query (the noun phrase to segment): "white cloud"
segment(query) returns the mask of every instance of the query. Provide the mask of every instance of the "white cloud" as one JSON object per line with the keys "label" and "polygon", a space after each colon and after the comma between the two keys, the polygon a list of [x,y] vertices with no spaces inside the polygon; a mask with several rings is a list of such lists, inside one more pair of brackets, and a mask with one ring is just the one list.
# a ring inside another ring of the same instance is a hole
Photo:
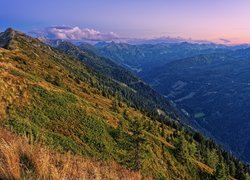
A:
{"label": "white cloud", "polygon": [[51,26],[53,27],[48,27],[43,30],[37,31],[32,31],[31,33],[37,36],[41,37],[41,36],[53,39],[59,39],[68,40],[79,41],[83,40],[94,41],[109,41],[119,39],[119,37],[116,33],[112,32],[107,33],[103,33],[94,29],[84,28],[75,27],[63,26]]}
{"label": "white cloud", "polygon": [[[209,41],[201,40],[194,40],[190,38],[188,39],[180,37],[173,37],[167,36],[155,38],[137,38],[121,37],[115,33],[113,32],[105,33],[89,28],[81,28],[77,26],[73,27],[67,26],[52,26],[46,28],[42,30],[34,30],[29,33],[37,37],[44,38],[55,39],[59,39],[73,41],[84,41],[90,43],[95,43],[101,41],[108,41],[121,42],[133,44],[144,44],[171,43],[179,43],[183,42],[200,43],[210,43]],[[229,43],[229,41],[224,39],[220,39],[220,44],[221,42],[225,43]]]}

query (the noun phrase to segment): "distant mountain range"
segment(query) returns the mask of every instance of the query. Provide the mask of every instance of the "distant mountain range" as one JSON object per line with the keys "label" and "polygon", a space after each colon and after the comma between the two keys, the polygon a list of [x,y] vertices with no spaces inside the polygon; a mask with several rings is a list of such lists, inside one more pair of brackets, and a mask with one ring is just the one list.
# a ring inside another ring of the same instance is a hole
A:
{"label": "distant mountain range", "polygon": [[[125,43],[133,45],[150,44],[154,45],[163,43],[168,44],[172,44],[181,43],[185,42],[195,44],[210,44],[215,43],[225,45],[231,45],[231,41],[227,39],[223,38],[214,39],[214,41],[211,41],[199,39],[185,38],[178,36],[164,36],[148,38],[124,37],[117,34],[113,32],[101,32],[95,29],[89,28],[81,28],[77,26],[52,26],[40,29],[29,31],[28,34],[36,38],[43,40],[55,40],[59,39],[70,42],[75,43],[88,43],[93,45],[97,43],[104,42],[109,43],[113,42],[118,43]],[[247,44],[241,45],[242,46],[250,46]]]}
{"label": "distant mountain range", "polygon": [[195,44],[194,43],[182,43],[166,44],[166,43],[151,45],[153,44],[133,45],[122,43],[100,43],[87,49],[92,50],[101,55],[109,58],[125,67],[135,73],[168,99],[183,112],[192,124],[211,137],[215,139],[226,148],[234,152],[237,156],[246,161],[250,162],[250,140],[248,135],[250,132],[250,110],[250,98],[249,94],[250,90],[250,49],[247,45],[229,46],[213,44]]}
{"label": "distant mountain range", "polygon": [[116,62],[126,67],[126,66],[133,70],[133,69],[138,72],[145,70],[149,70],[155,67],[159,67],[169,62],[180,59],[194,56],[203,54],[220,53],[225,53],[229,52],[233,50],[242,49],[248,48],[248,45],[230,46],[225,46],[227,45],[208,43],[210,44],[202,44],[182,42],[180,43],[166,43],[154,44],[156,45],[150,44],[134,45],[123,43],[108,43],[102,42],[104,43],[98,43],[94,46],[92,46],[92,51],[95,47],[95,52],[101,55],[112,59]]}

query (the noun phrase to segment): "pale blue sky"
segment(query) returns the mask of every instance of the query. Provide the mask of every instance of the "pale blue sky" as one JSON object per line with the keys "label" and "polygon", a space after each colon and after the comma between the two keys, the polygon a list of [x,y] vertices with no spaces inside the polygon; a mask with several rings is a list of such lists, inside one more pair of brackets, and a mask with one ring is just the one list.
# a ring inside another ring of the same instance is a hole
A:
{"label": "pale blue sky", "polygon": [[35,29],[39,29],[50,26],[61,25],[78,26],[82,28],[92,28],[104,32],[108,32],[112,31],[124,37],[148,37],[171,36],[179,36],[187,38],[202,39],[210,40],[220,38],[225,38],[230,39],[234,42],[250,42],[250,0],[88,0],[6,0],[1,2],[0,21],[0,31],[10,26],[20,30],[27,31]]}

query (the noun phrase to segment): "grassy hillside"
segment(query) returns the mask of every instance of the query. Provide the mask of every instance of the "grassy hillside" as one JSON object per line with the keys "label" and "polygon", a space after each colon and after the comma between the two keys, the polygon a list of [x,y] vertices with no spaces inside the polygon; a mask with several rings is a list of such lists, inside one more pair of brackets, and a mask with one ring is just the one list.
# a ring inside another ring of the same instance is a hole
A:
{"label": "grassy hillside", "polygon": [[[112,78],[115,82],[119,84],[127,87],[135,93],[126,92],[121,94],[123,98],[127,99],[127,102],[139,109],[153,113],[156,113],[157,108],[162,110],[166,113],[173,117],[177,117],[177,113],[174,107],[171,106],[167,100],[134,75],[130,72],[124,68],[118,65],[111,60],[100,56],[96,54],[89,50],[84,49],[80,48],[83,46],[78,47],[69,42],[60,41],[56,43],[52,43],[56,48],[65,53],[80,60],[89,67],[90,67],[96,71],[100,74],[106,77]],[[116,84],[109,84],[109,86],[116,86]],[[116,91],[120,87],[115,87]]]}
{"label": "grassy hillside", "polygon": [[143,178],[139,173],[129,171],[120,166],[116,163],[112,161],[98,161],[86,159],[82,157],[78,156],[74,156],[69,153],[65,154],[61,154],[45,147],[41,144],[37,144],[31,145],[27,143],[27,138],[21,138],[9,132],[4,129],[1,129],[0,134],[0,151],[1,155],[0,168],[0,179],[67,179],[69,176],[73,179],[130,179],[138,180]]}
{"label": "grassy hillside", "polygon": [[[140,177],[139,174],[124,170],[139,171],[143,177],[158,179],[206,179],[217,178],[226,179],[233,177],[240,179],[247,179],[247,167],[229,154],[223,151],[215,144],[197,133],[190,132],[163,113],[151,117],[141,103],[134,105],[138,96],[135,90],[99,72],[80,61],[61,53],[36,39],[27,36],[21,33],[9,29],[5,32],[0,34],[0,61],[0,120],[1,128],[26,138],[28,142],[24,147],[24,151],[34,149],[30,155],[39,154],[36,161],[28,160],[30,168],[36,167],[37,161],[52,152],[58,154],[60,161],[64,161],[64,155],[70,152],[70,158],[89,158],[92,164],[105,174],[109,174],[109,167],[113,166],[110,162],[115,162],[123,167],[119,173],[115,169],[113,173],[117,173],[114,177],[107,175],[112,179],[125,177],[126,173],[130,174],[126,178]],[[14,172],[8,170],[9,166],[3,161],[11,157],[0,147],[0,163],[2,163],[0,173],[2,177],[6,177],[4,172],[10,172],[7,177],[15,176]],[[8,144],[10,149],[17,148],[11,140]],[[39,172],[48,172],[41,170],[36,170],[34,175],[40,177]],[[40,148],[46,148],[50,152],[35,151]],[[19,161],[20,156],[14,153],[13,157]],[[73,160],[64,164],[74,164]],[[18,173],[23,178],[27,175]],[[107,165],[101,167],[101,162]],[[65,170],[64,174],[71,173]],[[81,169],[77,171],[81,175]],[[80,163],[79,167],[85,166]],[[93,168],[91,173],[95,173]],[[101,172],[99,177],[103,177]],[[19,167],[18,163],[15,167]]]}

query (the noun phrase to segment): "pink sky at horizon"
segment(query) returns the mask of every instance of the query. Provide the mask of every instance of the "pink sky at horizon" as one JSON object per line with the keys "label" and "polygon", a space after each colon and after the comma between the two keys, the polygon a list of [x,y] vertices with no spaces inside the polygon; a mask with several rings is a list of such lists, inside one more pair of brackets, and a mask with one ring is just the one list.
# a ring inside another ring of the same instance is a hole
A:
{"label": "pink sky at horizon", "polygon": [[41,1],[27,0],[23,1],[17,0],[2,1],[2,7],[12,7],[10,8],[3,8],[0,12],[0,18],[1,20],[0,29],[11,27],[24,31],[36,29],[40,29],[54,25],[61,25],[65,24],[71,26],[78,26],[82,28],[88,28],[97,30],[101,32],[114,32],[123,37],[142,38],[162,37],[162,36],[190,38],[197,40],[206,40],[216,42],[221,41],[218,39],[228,39],[232,44],[250,43],[250,0],[159,0],[155,1],[149,0],[128,0],[124,1],[112,0],[107,0],[103,1],[97,0],[74,0],[70,1],[66,0],[45,0]]}

